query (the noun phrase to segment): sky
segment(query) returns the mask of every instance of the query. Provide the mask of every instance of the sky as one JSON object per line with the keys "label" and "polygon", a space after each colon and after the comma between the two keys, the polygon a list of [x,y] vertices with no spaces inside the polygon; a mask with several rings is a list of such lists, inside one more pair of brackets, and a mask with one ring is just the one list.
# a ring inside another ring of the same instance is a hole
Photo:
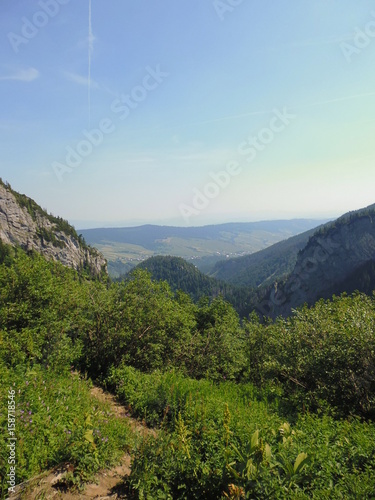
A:
{"label": "sky", "polygon": [[301,218],[328,218],[375,203],[375,147],[375,6],[372,0],[55,0],[0,0],[0,176],[18,191],[27,194],[50,212],[68,220],[78,228],[124,226],[149,223],[188,226],[225,222]]}

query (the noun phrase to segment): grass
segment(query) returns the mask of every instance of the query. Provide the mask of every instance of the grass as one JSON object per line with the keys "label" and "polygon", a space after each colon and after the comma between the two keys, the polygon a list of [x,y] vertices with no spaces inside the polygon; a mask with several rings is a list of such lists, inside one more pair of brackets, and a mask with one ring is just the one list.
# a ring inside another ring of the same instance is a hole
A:
{"label": "grass", "polygon": [[[11,372],[3,368],[1,372],[1,406],[0,421],[2,429],[7,430],[7,405],[8,391],[11,387],[15,391],[16,413],[16,480],[18,484],[61,463],[70,463],[73,467],[72,482],[77,486],[91,478],[99,470],[115,464],[123,454],[132,447],[132,433],[126,422],[115,417],[108,405],[97,401],[90,393],[91,382],[80,378],[77,373],[56,373],[48,369],[37,367],[27,371]],[[7,432],[3,432],[0,438],[0,490],[2,497],[7,491],[6,476],[9,471],[8,459],[9,451],[7,447]]]}

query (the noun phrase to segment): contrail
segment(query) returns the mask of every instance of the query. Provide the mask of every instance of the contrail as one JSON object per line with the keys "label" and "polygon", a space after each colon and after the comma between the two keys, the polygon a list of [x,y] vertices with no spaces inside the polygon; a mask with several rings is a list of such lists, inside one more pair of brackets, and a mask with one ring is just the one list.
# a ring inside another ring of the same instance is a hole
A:
{"label": "contrail", "polygon": [[89,126],[90,128],[91,118],[91,57],[93,50],[94,37],[93,34],[92,30],[91,9],[91,0],[89,0],[89,8],[88,31],[88,116]]}
{"label": "contrail", "polygon": [[335,98],[327,100],[315,102],[308,104],[303,105],[300,107],[311,107],[326,104],[345,101],[364,97],[370,97],[375,95],[375,92],[369,92],[367,93],[357,94],[343,97]]}

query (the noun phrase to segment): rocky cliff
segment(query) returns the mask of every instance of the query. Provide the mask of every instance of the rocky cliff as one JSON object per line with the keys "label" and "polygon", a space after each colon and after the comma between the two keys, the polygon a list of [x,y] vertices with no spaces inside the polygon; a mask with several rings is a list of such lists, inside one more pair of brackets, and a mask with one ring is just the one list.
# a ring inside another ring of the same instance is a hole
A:
{"label": "rocky cliff", "polygon": [[[291,310],[305,303],[311,305],[321,298],[330,298],[333,294],[337,294],[355,289],[362,291],[364,280],[364,272],[370,272],[369,264],[375,263],[375,204],[364,209],[346,214],[332,223],[325,226],[311,237],[306,246],[299,252],[296,264],[292,272],[283,284],[274,283],[273,287],[269,289],[258,310],[263,314],[268,315],[274,318],[280,315],[287,316],[291,313]],[[346,285],[350,279],[351,290],[347,290]],[[355,279],[356,275],[360,277],[357,284]]]}
{"label": "rocky cliff", "polygon": [[48,259],[53,259],[59,261],[66,266],[79,270],[86,269],[92,276],[98,276],[107,271],[107,263],[103,256],[95,249],[88,246],[82,238],[78,236],[75,230],[67,221],[49,214],[29,198],[14,191],[9,184],[4,184],[0,179],[0,239],[3,243],[20,247],[28,251],[33,250],[43,255]]}

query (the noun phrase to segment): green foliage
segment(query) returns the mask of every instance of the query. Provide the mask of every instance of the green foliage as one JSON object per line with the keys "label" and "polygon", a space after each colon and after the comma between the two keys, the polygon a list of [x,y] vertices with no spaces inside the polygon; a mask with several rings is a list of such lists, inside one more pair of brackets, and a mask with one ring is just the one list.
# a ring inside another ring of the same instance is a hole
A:
{"label": "green foliage", "polygon": [[79,314],[83,307],[80,293],[81,287],[75,272],[62,266],[58,263],[49,263],[39,255],[27,256],[22,252],[18,252],[11,266],[0,266],[0,333],[1,337],[0,352],[1,357],[9,366],[26,365],[37,363],[50,364],[56,367],[65,367],[77,361],[80,357],[81,343],[79,336]]}
{"label": "green foliage", "polygon": [[124,283],[113,284],[108,287],[103,283],[80,279],[75,272],[57,263],[47,262],[38,255],[28,256],[22,252],[17,252],[12,257],[5,252],[4,258],[10,261],[0,266],[0,356],[9,366],[30,365],[37,363],[48,364],[58,369],[75,364],[95,378],[104,378],[111,367],[124,362],[145,372],[176,367],[187,375],[198,378],[207,377],[213,380],[249,380],[259,385],[283,387],[285,402],[301,408],[324,409],[344,415],[359,414],[369,417],[373,416],[375,392],[375,338],[375,299],[363,295],[345,296],[327,302],[321,301],[312,309],[300,309],[292,318],[261,326],[254,315],[241,326],[239,319],[233,308],[220,297],[210,302],[207,298],[196,305],[183,293],[173,294],[165,282],[153,282],[145,271],[139,271]]}
{"label": "green foliage", "polygon": [[4,244],[0,239],[0,265],[3,264],[7,266],[10,266],[16,253],[16,249],[9,245]]}
{"label": "green foliage", "polygon": [[[73,485],[88,479],[98,468],[111,463],[129,443],[128,432],[89,396],[89,385],[69,370],[71,366],[106,384],[135,415],[160,428],[159,432],[136,447],[128,486],[131,493],[141,498],[370,498],[375,488],[375,431],[373,422],[375,402],[375,298],[360,294],[339,297],[297,310],[290,319],[260,324],[255,313],[242,323],[232,306],[221,297],[201,299],[197,304],[184,292],[173,293],[166,282],[154,282],[146,271],[138,270],[126,282],[112,284],[86,279],[83,275],[36,255],[0,245],[0,349],[1,425],[6,427],[6,394],[11,385],[17,392],[18,456],[19,482],[51,466],[66,461],[73,463],[75,472],[66,481]],[[4,434],[0,439],[0,468],[3,479],[6,469],[6,443]],[[29,421],[24,416],[31,410]]]}
{"label": "green foliage", "polygon": [[128,482],[129,492],[137,498],[169,498],[173,499],[218,498],[303,498],[370,498],[375,484],[375,425],[357,420],[338,421],[329,416],[322,417],[306,414],[296,418],[293,426],[277,415],[278,404],[259,400],[263,395],[249,384],[238,385],[228,382],[215,385],[205,380],[195,381],[174,373],[143,374],[132,368],[122,366],[112,371],[107,382],[134,414],[144,419],[151,425],[160,425],[160,429],[155,436],[148,437],[136,447],[133,459],[131,475]]}
{"label": "green foliage", "polygon": [[221,299],[217,299],[201,308],[194,305],[187,295],[179,292],[175,297],[166,282],[154,282],[146,271],[136,270],[126,282],[112,285],[108,290],[97,284],[95,292],[91,291],[89,301],[89,330],[88,335],[83,338],[85,365],[91,375],[106,374],[110,367],[119,365],[123,361],[143,371],[149,371],[177,366],[182,371],[196,377],[208,376],[212,378],[233,378],[239,376],[243,362],[241,333],[238,317],[232,307]]}
{"label": "green foliage", "polygon": [[174,299],[169,287],[165,284],[152,282],[148,274],[140,271],[130,280],[125,283],[112,285],[108,290],[104,288],[98,283],[94,293],[90,292],[90,332],[84,339],[85,347],[85,362],[89,369],[90,373],[98,370],[105,374],[111,365],[117,365],[123,360],[144,371],[167,367],[173,364],[179,363],[184,366],[186,359],[190,359],[191,349],[189,342],[194,324],[194,320],[188,313],[190,305],[184,306]]}
{"label": "green foliage", "polygon": [[196,344],[196,349],[194,359],[196,366],[192,372],[196,377],[204,376],[210,379],[216,380],[223,379],[237,379],[242,370],[245,362],[244,349],[244,343],[238,315],[234,310],[232,306],[219,297],[210,303],[207,301],[202,301],[196,315],[197,319],[197,328],[201,333],[200,342]]}
{"label": "green foliage", "polygon": [[199,310],[186,295],[180,294],[174,296],[166,283],[152,282],[148,273],[140,271],[125,283],[113,284],[108,287],[103,283],[78,278],[77,273],[54,262],[48,262],[38,255],[27,256],[24,252],[18,252],[9,265],[0,265],[0,327],[1,335],[0,354],[9,366],[39,363],[53,365],[56,369],[74,364],[89,372],[91,376],[98,378],[105,375],[110,366],[124,361],[144,371],[178,366],[187,373],[201,377],[208,374],[213,378],[236,377],[241,372],[241,333],[238,318],[231,306],[218,299]]}
{"label": "green foliage", "polygon": [[[72,476],[76,485],[88,479],[101,468],[115,464],[123,453],[130,448],[132,441],[132,434],[127,424],[114,416],[108,406],[99,402],[90,395],[90,384],[80,378],[77,373],[61,373],[35,366],[31,369],[10,370],[1,365],[0,372],[0,424],[4,432],[7,426],[8,389],[15,390],[15,401],[16,467],[18,484],[56,465],[67,462],[73,467]],[[6,491],[6,479],[9,451],[7,447],[7,433],[3,432],[0,438],[0,498]]]}
{"label": "green foliage", "polygon": [[[205,297],[209,297],[213,299],[221,297],[232,305],[236,310],[240,316],[246,316],[249,312],[251,305],[255,301],[256,297],[255,293],[249,288],[235,286],[225,282],[209,277],[204,274],[194,265],[179,257],[163,256],[158,256],[147,259],[134,269],[144,269],[149,272],[153,280],[162,281],[166,281],[173,292],[181,291],[187,294],[196,302]],[[129,273],[130,276],[136,271],[132,270]],[[119,278],[120,281],[124,278]]]}
{"label": "green foliage", "polygon": [[301,409],[307,406],[314,410],[328,409],[341,415],[358,414],[374,419],[375,397],[375,299],[362,294],[357,294],[352,297],[334,297],[332,301],[319,301],[311,310],[306,307],[299,310],[288,320],[279,319],[276,323],[264,326],[260,325],[253,319],[245,325],[248,336],[249,366],[248,378],[259,384],[269,381],[276,381],[282,385],[290,400]]}

